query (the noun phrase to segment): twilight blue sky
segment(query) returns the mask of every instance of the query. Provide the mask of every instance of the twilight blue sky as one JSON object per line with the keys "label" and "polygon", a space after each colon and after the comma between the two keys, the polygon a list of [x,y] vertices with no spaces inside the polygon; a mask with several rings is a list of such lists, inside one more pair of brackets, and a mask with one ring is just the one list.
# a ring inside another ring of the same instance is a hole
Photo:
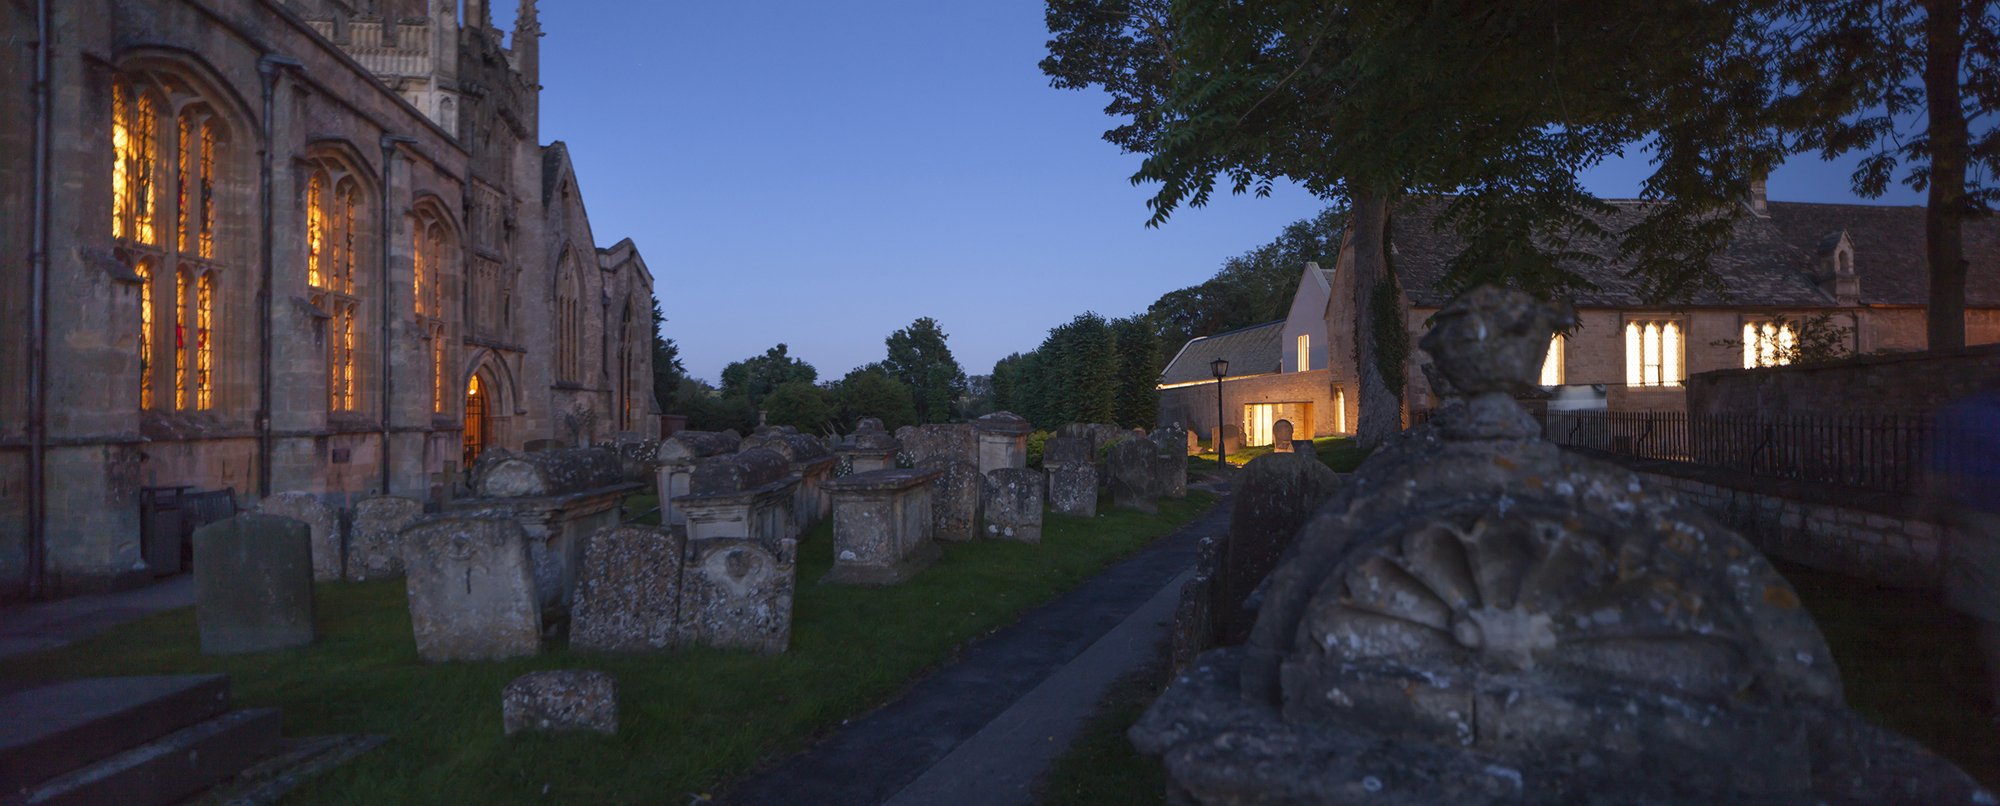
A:
{"label": "twilight blue sky", "polygon": [[[1204,208],[1181,210],[1160,229],[1144,228],[1152,187],[1129,184],[1140,161],[1099,139],[1110,125],[1101,92],[1055,91],[1036,67],[1048,40],[1040,1],[942,3],[911,0],[711,2],[672,0],[569,0],[543,4],[541,138],[568,143],[599,244],[633,238],[656,277],[667,325],[691,374],[714,382],[724,366],[783,342],[827,379],[884,356],[884,337],[922,315],[938,319],[967,374],[985,374],[999,357],[1036,347],[1049,329],[1088,309],[1113,317],[1141,311],[1162,293],[1207,279],[1227,258],[1268,242],[1288,223],[1316,213],[1324,204],[1297,188],[1282,188],[1270,198],[1225,197]],[[1783,168],[1769,180],[1773,199],[1854,202],[1845,182],[1851,167],[1808,160]],[[1643,155],[1590,171],[1586,185],[1604,196],[1634,197],[1647,168]],[[1899,186],[1879,203],[1922,204],[1922,196]]]}

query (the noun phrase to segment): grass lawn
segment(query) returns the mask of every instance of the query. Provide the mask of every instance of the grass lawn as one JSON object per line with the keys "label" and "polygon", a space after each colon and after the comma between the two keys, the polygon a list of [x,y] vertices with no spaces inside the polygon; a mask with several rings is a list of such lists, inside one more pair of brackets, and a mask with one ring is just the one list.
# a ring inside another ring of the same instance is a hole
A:
{"label": "grass lawn", "polygon": [[[1983,670],[1974,639],[1975,620],[1941,606],[1935,595],[1883,588],[1863,580],[1774,560],[1817,621],[1840,668],[1849,706],[1869,721],[1912,738],[1948,758],[1990,789],[2000,789],[2000,728],[1984,715]],[[1040,802],[1049,806],[1131,806],[1164,804],[1165,771],[1157,760],[1137,754],[1124,735],[1170,681],[1163,652],[1152,663],[1115,683],[1075,744],[1055,764],[1043,782]]]}
{"label": "grass lawn", "polygon": [[[797,748],[813,736],[894,696],[912,679],[947,661],[967,641],[1013,620],[1016,611],[1048,600],[1211,507],[1216,496],[1193,490],[1185,501],[1162,501],[1158,516],[1108,508],[1095,520],[1048,514],[1041,545],[986,542],[948,545],[940,563],[913,581],[881,590],[814,584],[833,565],[829,522],[801,541],[791,650],[776,657],[696,648],[658,655],[612,656],[572,653],[560,645],[535,658],[508,662],[424,664],[416,658],[402,580],[317,585],[319,641],[311,647],[232,657],[201,657],[191,607],[143,619],[70,647],[0,662],[0,677],[19,679],[208,672],[228,673],[239,705],[281,707],[287,736],[345,733],[388,734],[392,741],[305,785],[286,804],[372,804],[687,803],[765,759]],[[617,736],[522,734],[507,738],[500,729],[500,692],[508,681],[528,671],[568,668],[601,669],[617,676],[622,704]]]}
{"label": "grass lawn", "polygon": [[[1370,454],[1370,449],[1359,446],[1350,439],[1342,437],[1323,437],[1313,439],[1318,459],[1335,472],[1350,473]],[[1272,446],[1260,446],[1243,449],[1228,456],[1229,462],[1240,467],[1251,459],[1273,452]],[[1188,456],[1189,472],[1194,473],[1214,473],[1218,467],[1211,452],[1205,456]],[[1204,451],[1212,450],[1209,439],[1199,441]]]}

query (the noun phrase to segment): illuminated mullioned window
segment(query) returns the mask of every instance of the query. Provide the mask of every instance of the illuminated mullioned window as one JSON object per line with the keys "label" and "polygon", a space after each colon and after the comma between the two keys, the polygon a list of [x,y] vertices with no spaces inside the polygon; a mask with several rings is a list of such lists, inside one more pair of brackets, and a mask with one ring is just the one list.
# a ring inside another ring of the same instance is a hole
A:
{"label": "illuminated mullioned window", "polygon": [[1540,385],[1545,386],[1555,386],[1564,384],[1565,372],[1565,337],[1561,334],[1552,334],[1549,349],[1542,367]]}
{"label": "illuminated mullioned window", "polygon": [[1789,364],[1796,345],[1796,335],[1790,322],[1780,325],[1772,321],[1746,322],[1742,327],[1743,368],[1769,367]]}
{"label": "illuminated mullioned window", "polygon": [[1677,320],[1627,321],[1625,332],[1627,371],[1627,385],[1632,386],[1678,386],[1683,379],[1681,324]]}

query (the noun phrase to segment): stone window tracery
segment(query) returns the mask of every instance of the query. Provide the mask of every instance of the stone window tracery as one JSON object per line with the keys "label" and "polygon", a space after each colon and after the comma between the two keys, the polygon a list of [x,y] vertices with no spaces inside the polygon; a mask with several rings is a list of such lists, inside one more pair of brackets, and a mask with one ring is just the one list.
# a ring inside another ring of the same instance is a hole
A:
{"label": "stone window tracery", "polygon": [[227,268],[232,259],[242,259],[241,245],[231,242],[224,197],[232,176],[240,176],[241,151],[232,150],[231,126],[198,83],[173,65],[149,62],[120,73],[114,80],[111,102],[112,200],[109,227],[116,248],[138,278],[138,397],[142,408],[209,409],[218,405],[217,345],[221,312],[228,303]]}
{"label": "stone window tracery", "polygon": [[414,214],[408,219],[413,260],[413,311],[418,329],[431,341],[432,381],[432,410],[434,414],[447,414],[450,410],[446,404],[455,385],[448,381],[453,354],[450,345],[445,287],[457,252],[446,220],[433,203],[425,202],[418,205]]}
{"label": "stone window tracery", "polygon": [[313,305],[327,316],[324,344],[328,412],[350,413],[362,410],[364,378],[367,367],[364,344],[363,296],[376,292],[367,281],[372,256],[362,208],[365,203],[361,172],[337,152],[324,152],[306,160],[306,277]]}
{"label": "stone window tracery", "polygon": [[581,383],[580,354],[582,340],[582,315],[580,286],[573,253],[565,253],[560,266],[556,285],[555,360],[557,381]]}

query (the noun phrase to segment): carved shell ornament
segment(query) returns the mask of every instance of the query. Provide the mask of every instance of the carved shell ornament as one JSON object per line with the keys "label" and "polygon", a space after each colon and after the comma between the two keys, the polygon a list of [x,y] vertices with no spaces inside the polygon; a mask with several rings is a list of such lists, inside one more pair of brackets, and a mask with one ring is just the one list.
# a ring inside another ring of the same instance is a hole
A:
{"label": "carved shell ornament", "polygon": [[1398,541],[1367,554],[1324,583],[1301,625],[1303,640],[1344,661],[1392,660],[1408,666],[1436,662],[1501,674],[1530,672],[1547,666],[1568,667],[1710,695],[1732,695],[1749,683],[1751,671],[1740,628],[1725,610],[1706,606],[1714,594],[1687,580],[1686,565],[1706,541],[1689,531],[1674,531],[1663,537],[1627,532],[1584,513],[1515,508],[1464,518],[1426,518],[1411,524]]}

